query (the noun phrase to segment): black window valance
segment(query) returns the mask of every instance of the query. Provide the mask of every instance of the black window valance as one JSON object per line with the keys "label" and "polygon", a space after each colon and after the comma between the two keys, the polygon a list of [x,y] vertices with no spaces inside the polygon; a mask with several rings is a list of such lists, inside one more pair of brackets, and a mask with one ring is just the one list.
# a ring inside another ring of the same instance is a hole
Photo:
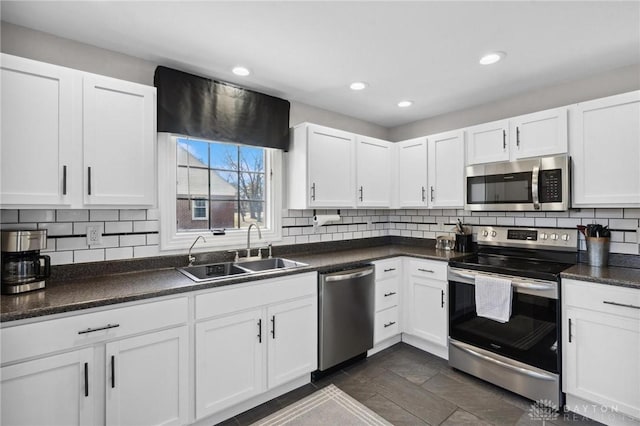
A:
{"label": "black window valance", "polygon": [[165,67],[157,66],[154,77],[154,84],[157,89],[157,131],[174,133],[217,141],[238,143],[287,150],[289,143],[289,121],[290,103],[285,100],[222,82],[212,80]]}

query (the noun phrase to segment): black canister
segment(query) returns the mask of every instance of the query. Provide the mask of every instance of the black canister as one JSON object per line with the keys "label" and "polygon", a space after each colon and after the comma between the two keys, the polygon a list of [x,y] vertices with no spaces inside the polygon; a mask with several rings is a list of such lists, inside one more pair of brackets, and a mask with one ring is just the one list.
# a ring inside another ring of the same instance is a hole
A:
{"label": "black canister", "polygon": [[472,245],[473,241],[472,234],[455,234],[455,246],[454,250],[458,252],[469,252],[473,251]]}

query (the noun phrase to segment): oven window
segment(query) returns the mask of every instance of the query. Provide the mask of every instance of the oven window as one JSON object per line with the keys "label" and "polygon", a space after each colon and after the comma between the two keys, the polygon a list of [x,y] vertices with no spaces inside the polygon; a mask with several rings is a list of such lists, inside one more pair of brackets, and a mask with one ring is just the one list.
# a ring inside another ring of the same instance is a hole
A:
{"label": "oven window", "polygon": [[533,203],[531,190],[532,188],[532,172],[522,172],[518,173],[470,177],[467,178],[467,204],[497,204],[520,203]]}
{"label": "oven window", "polygon": [[475,285],[449,282],[450,298],[450,336],[454,339],[500,354],[524,363],[555,373],[559,371],[557,316],[558,312],[558,300],[514,292],[512,303],[512,315],[507,324],[476,316],[475,301]]}

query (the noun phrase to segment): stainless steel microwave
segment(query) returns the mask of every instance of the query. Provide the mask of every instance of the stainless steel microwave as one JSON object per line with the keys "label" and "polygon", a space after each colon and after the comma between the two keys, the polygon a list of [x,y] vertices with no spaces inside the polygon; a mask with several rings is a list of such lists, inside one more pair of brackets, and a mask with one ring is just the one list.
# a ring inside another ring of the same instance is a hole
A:
{"label": "stainless steel microwave", "polygon": [[570,207],[570,161],[567,155],[556,156],[497,163],[468,166],[466,170],[466,198],[465,209],[476,211],[564,211]]}

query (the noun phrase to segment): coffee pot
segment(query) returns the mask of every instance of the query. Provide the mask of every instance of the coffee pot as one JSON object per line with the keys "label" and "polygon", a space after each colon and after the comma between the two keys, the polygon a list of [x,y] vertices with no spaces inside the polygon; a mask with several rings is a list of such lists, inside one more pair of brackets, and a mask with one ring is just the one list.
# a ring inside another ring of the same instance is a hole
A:
{"label": "coffee pot", "polygon": [[40,250],[46,249],[47,241],[47,230],[16,230],[8,231],[2,230],[1,235],[1,289],[3,294],[15,294],[45,288],[45,280],[50,274],[50,257],[45,255],[40,255]]}

